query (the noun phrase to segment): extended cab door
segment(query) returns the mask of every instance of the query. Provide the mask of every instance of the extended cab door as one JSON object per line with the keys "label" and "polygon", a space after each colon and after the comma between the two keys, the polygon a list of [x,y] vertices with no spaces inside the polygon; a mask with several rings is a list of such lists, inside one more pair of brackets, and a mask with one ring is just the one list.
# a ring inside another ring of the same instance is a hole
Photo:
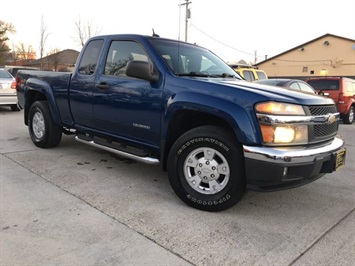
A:
{"label": "extended cab door", "polygon": [[156,83],[152,83],[148,81],[126,76],[125,71],[127,64],[130,60],[136,60],[145,61],[153,64],[142,45],[132,40],[113,40],[110,44],[101,74],[96,81],[96,87],[93,92],[94,101],[93,110],[95,123],[95,127],[106,134],[115,136],[155,146],[158,146],[160,141],[160,129],[162,109],[161,108],[162,89]]}
{"label": "extended cab door", "polygon": [[77,69],[72,78],[70,86],[70,104],[71,112],[77,128],[83,128],[83,129],[95,127],[93,109],[94,97],[94,93],[97,89],[96,84],[96,74],[98,67],[98,63],[104,42],[102,39],[91,40],[85,47]]}

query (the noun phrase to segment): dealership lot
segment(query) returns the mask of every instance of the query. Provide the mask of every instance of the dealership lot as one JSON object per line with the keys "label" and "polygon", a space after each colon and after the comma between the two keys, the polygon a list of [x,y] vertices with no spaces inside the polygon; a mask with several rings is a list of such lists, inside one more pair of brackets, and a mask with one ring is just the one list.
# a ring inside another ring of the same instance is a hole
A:
{"label": "dealership lot", "polygon": [[340,134],[345,138],[347,150],[346,166],[339,170],[303,187],[278,192],[266,193],[249,192],[237,206],[225,212],[209,213],[190,208],[180,201],[170,187],[167,176],[159,167],[142,164],[76,142],[72,136],[64,136],[58,148],[42,150],[33,146],[23,121],[23,112],[14,112],[0,107],[0,246],[0,265],[16,264],[41,265],[55,264],[92,265],[282,265],[353,265],[355,261],[355,178],[355,125],[340,125]]}

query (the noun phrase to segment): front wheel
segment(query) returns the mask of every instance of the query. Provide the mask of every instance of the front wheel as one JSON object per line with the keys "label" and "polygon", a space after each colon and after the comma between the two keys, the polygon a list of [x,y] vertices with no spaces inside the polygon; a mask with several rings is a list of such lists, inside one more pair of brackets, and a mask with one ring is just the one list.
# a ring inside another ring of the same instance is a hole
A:
{"label": "front wheel", "polygon": [[57,146],[61,140],[62,136],[62,128],[53,122],[50,110],[47,101],[38,101],[33,103],[29,110],[28,123],[28,127],[30,136],[32,141],[37,147],[44,148],[48,148]]}
{"label": "front wheel", "polygon": [[354,120],[354,106],[351,106],[348,113],[344,116],[343,121],[344,124],[352,124]]}
{"label": "front wheel", "polygon": [[182,135],[173,145],[168,157],[168,174],[170,183],[173,189],[180,199],[189,205],[195,208],[207,211],[220,211],[225,210],[235,205],[242,197],[245,191],[245,184],[244,161],[241,146],[232,135],[226,133],[227,130],[214,126],[202,126],[191,130]]}

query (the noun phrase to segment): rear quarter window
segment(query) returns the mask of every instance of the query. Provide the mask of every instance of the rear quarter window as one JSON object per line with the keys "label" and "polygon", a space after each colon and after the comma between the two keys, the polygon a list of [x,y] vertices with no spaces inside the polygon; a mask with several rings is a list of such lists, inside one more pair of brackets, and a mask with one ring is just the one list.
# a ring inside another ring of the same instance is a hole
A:
{"label": "rear quarter window", "polygon": [[345,90],[347,92],[355,92],[355,83],[349,81],[345,81],[347,82],[344,82]]}
{"label": "rear quarter window", "polygon": [[103,44],[103,40],[92,40],[86,47],[82,58],[79,67],[79,73],[81,74],[88,75],[92,75],[95,71],[98,63],[99,57]]}
{"label": "rear quarter window", "polygon": [[333,91],[339,90],[339,80],[309,80],[307,83],[311,85],[314,89],[318,91],[321,90],[335,90]]}
{"label": "rear quarter window", "polygon": [[264,72],[260,71],[256,71],[258,76],[259,80],[266,79],[267,79],[267,78]]}

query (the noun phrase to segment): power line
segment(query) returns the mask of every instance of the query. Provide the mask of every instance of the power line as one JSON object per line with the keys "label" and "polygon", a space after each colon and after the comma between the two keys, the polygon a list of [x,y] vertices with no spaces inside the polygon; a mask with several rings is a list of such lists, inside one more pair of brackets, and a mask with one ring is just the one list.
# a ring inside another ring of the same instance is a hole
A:
{"label": "power line", "polygon": [[[190,22],[191,27],[195,28],[197,30],[206,36],[215,41],[231,49],[239,52],[242,53],[253,56],[255,56],[255,52],[253,53],[246,52],[239,49],[233,47],[227,44],[222,42],[211,36],[197,27],[191,23]],[[261,57],[263,56],[259,56],[257,57]]]}
{"label": "power line", "polygon": [[[222,42],[211,36],[197,27],[191,23],[190,22],[191,27],[195,28],[195,29],[203,34],[209,38],[231,49],[239,52],[242,53],[256,57],[263,58],[265,58],[262,56],[257,56],[256,52],[252,53],[247,52],[233,47],[227,44]],[[317,62],[327,62],[332,61],[328,59],[312,60],[294,60],[280,59],[274,58],[273,60],[277,61],[292,62],[304,63]]]}

